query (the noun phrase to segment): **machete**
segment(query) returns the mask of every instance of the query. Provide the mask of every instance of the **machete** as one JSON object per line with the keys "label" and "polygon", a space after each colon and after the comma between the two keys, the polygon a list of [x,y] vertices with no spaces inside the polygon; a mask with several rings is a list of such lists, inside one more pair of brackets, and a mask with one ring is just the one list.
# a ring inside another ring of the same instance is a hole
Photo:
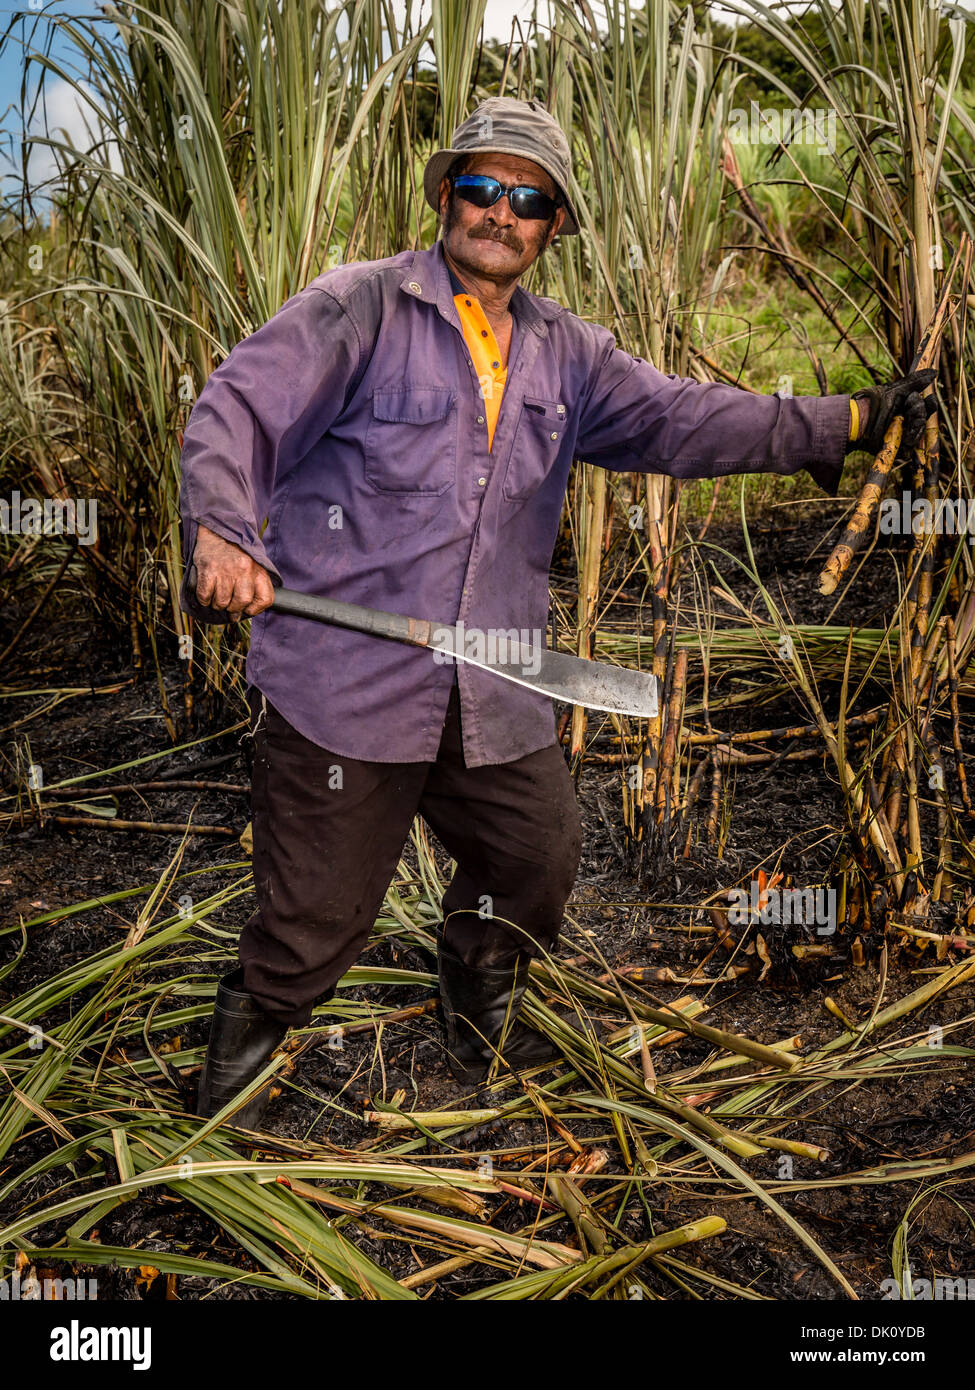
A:
{"label": "machete", "polygon": [[[623,715],[653,718],[658,712],[656,679],[651,673],[599,663],[560,652],[551,651],[538,642],[525,642],[517,629],[488,629],[486,633],[466,628],[462,621],[455,624],[441,624],[276,587],[271,608],[276,612],[298,616],[420,647],[442,654],[445,660],[460,660],[559,701]],[[211,608],[207,621],[217,623],[233,621],[228,615]],[[189,588],[196,593],[196,569],[193,565],[188,576]]]}

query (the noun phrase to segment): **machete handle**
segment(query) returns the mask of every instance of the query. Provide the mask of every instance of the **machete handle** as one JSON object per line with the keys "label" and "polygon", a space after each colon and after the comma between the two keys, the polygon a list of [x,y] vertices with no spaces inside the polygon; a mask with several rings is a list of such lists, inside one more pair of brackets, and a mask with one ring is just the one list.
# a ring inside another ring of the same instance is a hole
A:
{"label": "machete handle", "polygon": [[[385,612],[303,593],[275,584],[275,595],[271,607],[274,611],[363,632],[419,647],[429,647],[435,625],[425,620]],[[238,616],[204,604],[197,598],[198,607],[207,609],[206,622],[223,625],[238,621]],[[187,582],[192,595],[196,599],[197,569],[193,562],[188,571]]]}

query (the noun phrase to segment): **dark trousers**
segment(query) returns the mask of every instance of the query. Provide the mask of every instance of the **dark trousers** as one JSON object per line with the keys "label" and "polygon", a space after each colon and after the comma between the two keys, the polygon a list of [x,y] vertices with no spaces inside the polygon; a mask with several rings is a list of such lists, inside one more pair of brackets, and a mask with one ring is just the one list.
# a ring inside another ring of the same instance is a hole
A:
{"label": "dark trousers", "polygon": [[555,744],[510,763],[467,769],[462,753],[458,688],[454,683],[436,762],[378,763],[347,758],[321,748],[296,731],[254,687],[249,693],[254,757],[252,780],[253,865],[257,907],[239,937],[244,988],[268,1014],[293,1027],[308,1024],[315,1003],[326,1001],[365,946],[417,813],[421,815],[458,866],[442,903],[446,945],[471,966],[509,965],[520,954],[554,949],[581,855],[581,825],[574,789],[561,750]]}

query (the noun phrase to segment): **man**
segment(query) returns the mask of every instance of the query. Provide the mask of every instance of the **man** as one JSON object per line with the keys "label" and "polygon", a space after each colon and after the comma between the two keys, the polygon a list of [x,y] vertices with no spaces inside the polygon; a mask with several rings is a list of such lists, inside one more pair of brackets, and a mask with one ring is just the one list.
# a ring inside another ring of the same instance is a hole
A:
{"label": "man", "polygon": [[[580,821],[548,699],[463,663],[437,664],[429,652],[270,611],[273,579],[293,589],[484,632],[547,628],[549,567],[572,461],[692,479],[758,470],[790,474],[804,468],[834,496],[850,443],[872,451],[895,410],[916,438],[928,408],[919,395],[931,373],[862,395],[862,413],[847,395],[782,399],[667,375],[618,349],[610,332],[520,288],[518,281],[555,237],[579,234],[579,222],[569,193],[570,147],[559,125],[538,102],[496,98],[484,102],[425,167],[424,195],[442,217],[442,238],[431,249],[329,270],[292,299],[212,374],[187,423],[182,456],[185,560],[196,562],[196,593],[184,582],[183,607],[200,618],[253,617],[247,668],[254,753],[252,812],[257,909],[240,934],[240,968],[220,982],[197,1110],[211,1116],[254,1079],[290,1026],[304,1026],[364,947],[416,813],[422,815],[459,866],[443,900],[437,963],[451,1069],[465,1084],[479,1081],[498,1052],[512,1068],[550,1056],[544,1039],[516,1022],[531,956],[554,949],[580,853]],[[266,1103],[258,1094],[235,1118],[256,1127]]]}

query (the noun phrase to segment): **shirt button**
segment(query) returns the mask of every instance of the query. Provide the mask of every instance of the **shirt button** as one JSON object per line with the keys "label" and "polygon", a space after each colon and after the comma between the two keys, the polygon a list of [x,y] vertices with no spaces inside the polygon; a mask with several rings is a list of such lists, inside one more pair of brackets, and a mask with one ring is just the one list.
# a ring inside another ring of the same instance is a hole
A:
{"label": "shirt button", "polygon": [[478,485],[482,487],[486,485],[486,478],[480,476],[477,481]]}
{"label": "shirt button", "polygon": [[477,424],[481,424],[485,423],[485,418],[480,414],[477,418]]}
{"label": "shirt button", "polygon": [[558,438],[558,433],[554,431],[551,435],[551,439],[553,440],[557,440]]}
{"label": "shirt button", "polygon": [[418,282],[414,281],[408,284],[408,289],[415,293],[421,293],[422,287]]}

